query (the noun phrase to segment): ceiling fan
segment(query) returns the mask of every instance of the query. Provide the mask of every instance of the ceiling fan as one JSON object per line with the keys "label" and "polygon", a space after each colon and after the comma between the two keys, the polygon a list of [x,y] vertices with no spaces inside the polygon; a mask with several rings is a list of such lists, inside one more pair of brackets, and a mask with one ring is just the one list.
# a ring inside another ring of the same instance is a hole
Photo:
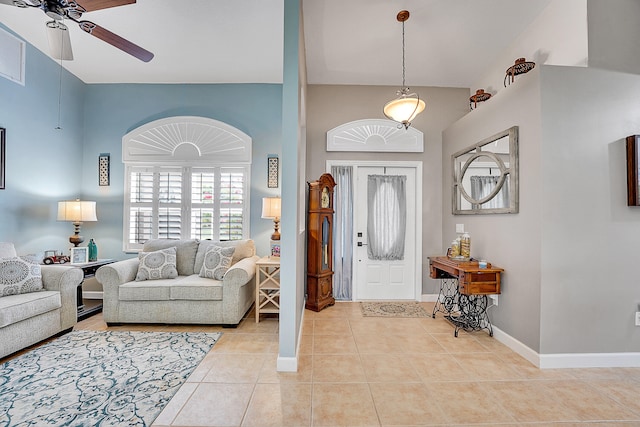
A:
{"label": "ceiling fan", "polygon": [[136,3],[136,0],[81,0],[82,5],[72,0],[0,0],[0,4],[5,4],[23,8],[32,7],[41,9],[47,16],[53,20],[46,23],[51,53],[55,59],[69,60],[73,59],[68,28],[62,21],[68,19],[77,23],[82,30],[147,63],[153,58],[154,54],[108,30],[90,21],[81,20],[83,13]]}

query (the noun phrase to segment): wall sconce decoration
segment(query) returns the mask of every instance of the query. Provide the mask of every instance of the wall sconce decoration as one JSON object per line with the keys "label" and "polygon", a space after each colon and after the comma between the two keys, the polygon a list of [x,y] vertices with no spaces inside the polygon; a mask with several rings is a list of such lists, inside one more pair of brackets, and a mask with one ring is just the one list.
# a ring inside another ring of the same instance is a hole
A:
{"label": "wall sconce decoration", "polygon": [[470,102],[470,109],[472,110],[476,108],[477,108],[477,103],[479,102],[483,102],[491,98],[491,94],[484,91],[484,89],[478,89],[475,95],[473,95],[469,98]]}
{"label": "wall sconce decoration", "polygon": [[506,70],[506,74],[503,83],[506,88],[508,80],[509,84],[513,83],[516,75],[527,73],[535,67],[535,62],[528,61],[524,58],[517,58],[514,65],[510,67]]}
{"label": "wall sconce decoration", "polygon": [[101,153],[99,156],[99,168],[98,170],[99,186],[110,186],[110,153]]}
{"label": "wall sconce decoration", "polygon": [[278,188],[279,168],[279,158],[276,156],[268,156],[268,188]]}

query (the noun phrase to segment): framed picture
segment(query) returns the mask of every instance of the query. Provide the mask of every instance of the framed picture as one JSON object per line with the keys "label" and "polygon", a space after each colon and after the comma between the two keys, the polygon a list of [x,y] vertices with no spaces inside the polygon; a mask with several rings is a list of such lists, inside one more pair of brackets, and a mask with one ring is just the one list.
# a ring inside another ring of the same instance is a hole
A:
{"label": "framed picture", "polygon": [[626,142],[627,156],[627,184],[628,206],[640,206],[640,184],[639,180],[640,178],[639,169],[640,163],[639,159],[640,151],[640,135],[627,136]]}
{"label": "framed picture", "polygon": [[73,247],[75,248],[71,248],[71,264],[80,264],[87,263],[88,261],[88,247]]}
{"label": "framed picture", "polygon": [[5,167],[6,163],[5,154],[6,150],[5,148],[6,142],[5,138],[6,132],[6,128],[0,128],[0,189],[5,189]]}

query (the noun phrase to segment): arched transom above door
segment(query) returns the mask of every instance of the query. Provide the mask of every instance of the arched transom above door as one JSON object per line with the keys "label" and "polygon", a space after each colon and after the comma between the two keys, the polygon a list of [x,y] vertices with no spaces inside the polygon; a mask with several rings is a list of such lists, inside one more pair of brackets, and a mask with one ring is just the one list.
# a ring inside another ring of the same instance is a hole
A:
{"label": "arched transom above door", "polygon": [[151,162],[168,163],[181,162],[214,164],[227,163],[251,163],[251,149],[252,139],[242,131],[225,123],[209,118],[193,116],[177,116],[154,121],[139,127],[126,134],[123,138],[123,159],[124,163],[135,162]]}
{"label": "arched transom above door", "polygon": [[393,121],[384,119],[364,119],[345,123],[327,132],[327,151],[377,152],[424,152],[424,136],[422,132],[412,127],[406,130],[402,127],[398,128],[397,123]]}

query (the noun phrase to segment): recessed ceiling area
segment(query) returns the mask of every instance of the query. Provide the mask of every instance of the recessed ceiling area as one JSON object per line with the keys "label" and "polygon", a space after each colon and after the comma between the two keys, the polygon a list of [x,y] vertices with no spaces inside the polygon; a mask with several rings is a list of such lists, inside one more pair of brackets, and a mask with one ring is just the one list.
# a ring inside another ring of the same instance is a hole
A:
{"label": "recessed ceiling area", "polygon": [[[406,85],[453,87],[469,87],[548,5],[549,0],[303,0],[303,11],[308,80],[309,84],[400,85],[402,80],[402,25],[396,19],[397,11],[408,9],[412,15],[405,24],[406,66]],[[63,66],[86,83],[282,83],[283,0],[139,0],[135,3],[86,13],[81,18],[91,21],[152,52],[155,58],[145,63],[82,31],[76,23],[67,20],[74,57],[74,61],[63,61]],[[36,8],[20,8],[0,3],[0,22],[41,51],[50,54],[44,23],[51,20]]]}

